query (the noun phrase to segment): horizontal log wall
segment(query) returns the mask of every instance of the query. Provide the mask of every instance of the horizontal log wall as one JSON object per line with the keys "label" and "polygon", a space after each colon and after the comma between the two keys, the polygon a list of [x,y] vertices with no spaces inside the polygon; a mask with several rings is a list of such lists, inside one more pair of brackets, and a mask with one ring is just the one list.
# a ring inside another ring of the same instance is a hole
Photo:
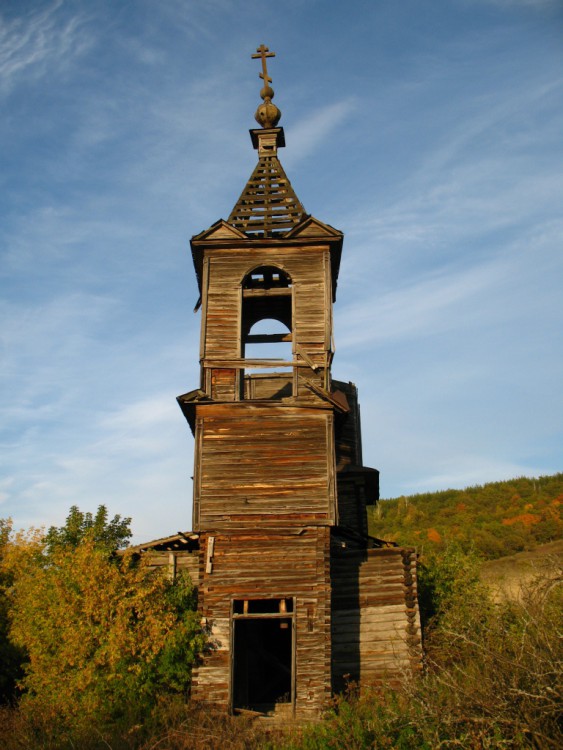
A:
{"label": "horizontal log wall", "polygon": [[197,405],[196,432],[194,530],[216,530],[243,523],[259,526],[294,524],[329,524],[334,522],[336,510],[335,474],[333,440],[333,417],[330,410],[278,406],[218,405],[208,403]]}
{"label": "horizontal log wall", "polygon": [[209,266],[207,285],[206,314],[207,321],[202,358],[216,357],[223,359],[240,357],[240,332],[241,286],[244,277],[257,265],[274,265],[286,271],[292,279],[294,319],[294,341],[309,344],[319,353],[330,347],[329,311],[326,307],[327,285],[330,281],[330,273],[327,265],[329,250],[326,245],[315,248],[288,248],[240,250],[208,250]]}
{"label": "horizontal log wall", "polygon": [[237,371],[232,368],[210,368],[211,378],[211,388],[210,392],[212,399],[219,401],[232,401],[236,400],[237,394]]}
{"label": "horizontal log wall", "polygon": [[199,590],[200,608],[205,623],[210,629],[212,649],[194,673],[192,695],[195,700],[209,702],[226,709],[230,709],[231,639],[231,603],[233,599],[295,598],[295,615],[296,627],[294,663],[296,683],[295,711],[298,718],[315,718],[330,698],[330,529],[321,527],[281,531],[233,531],[228,534],[215,534],[210,547],[211,535],[203,534],[201,538],[201,585]]}
{"label": "horizontal log wall", "polygon": [[332,598],[333,687],[336,692],[344,689],[347,680],[359,681],[361,689],[372,686],[395,685],[403,674],[421,668],[421,652],[420,625],[416,595],[416,555],[412,549],[391,548],[359,550],[333,548],[331,564]]}

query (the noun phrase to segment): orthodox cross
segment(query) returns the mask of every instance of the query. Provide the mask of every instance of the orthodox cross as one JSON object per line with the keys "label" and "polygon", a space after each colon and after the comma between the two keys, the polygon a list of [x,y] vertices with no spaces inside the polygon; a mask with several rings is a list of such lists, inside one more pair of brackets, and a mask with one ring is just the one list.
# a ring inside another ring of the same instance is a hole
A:
{"label": "orthodox cross", "polygon": [[268,47],[263,44],[262,43],[258,49],[257,47],[257,53],[250,56],[254,59],[261,58],[262,62],[262,73],[259,73],[259,77],[263,79],[264,83],[264,86],[269,86],[267,85],[273,81],[268,75],[267,67],[266,58],[271,57],[275,57],[275,52],[270,52]]}

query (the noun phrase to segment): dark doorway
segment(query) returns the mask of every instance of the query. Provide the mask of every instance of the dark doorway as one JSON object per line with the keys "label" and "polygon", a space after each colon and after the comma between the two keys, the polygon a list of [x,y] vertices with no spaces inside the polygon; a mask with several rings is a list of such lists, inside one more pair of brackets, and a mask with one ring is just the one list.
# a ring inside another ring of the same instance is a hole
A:
{"label": "dark doorway", "polygon": [[270,711],[279,703],[290,703],[292,699],[292,617],[248,617],[234,620],[233,687],[233,709],[242,708],[265,712]]}

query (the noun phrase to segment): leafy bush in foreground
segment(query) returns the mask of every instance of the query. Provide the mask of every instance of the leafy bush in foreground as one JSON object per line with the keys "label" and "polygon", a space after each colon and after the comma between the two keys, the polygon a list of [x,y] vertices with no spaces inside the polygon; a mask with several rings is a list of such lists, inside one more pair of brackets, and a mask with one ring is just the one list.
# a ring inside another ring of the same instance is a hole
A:
{"label": "leafy bush in foreground", "polygon": [[16,646],[10,638],[10,603],[9,592],[13,584],[13,576],[6,568],[4,562],[12,531],[12,522],[8,519],[0,519],[0,705],[8,703],[15,698],[17,681],[23,676],[22,667],[25,657],[23,650]]}
{"label": "leafy bush in foreground", "polygon": [[63,527],[51,526],[44,538],[46,553],[50,554],[56,549],[66,548],[64,549],[76,548],[79,544],[87,539],[93,542],[97,548],[103,548],[109,553],[127,547],[132,533],[130,528],[131,518],[123,518],[119,515],[115,515],[110,521],[106,505],[100,505],[95,515],[90,512],[81,512],[77,506],[72,505]]}
{"label": "leafy bush in foreground", "polygon": [[49,726],[54,736],[94,722],[109,724],[124,718],[134,722],[152,709],[158,695],[179,693],[184,695],[189,685],[192,666],[205,641],[195,609],[194,595],[189,577],[180,576],[173,583],[159,571],[152,571],[128,553],[118,558],[88,535],[75,545],[56,545],[48,553],[43,535],[35,533],[28,537],[20,536],[5,550],[4,569],[12,576],[13,584],[10,590],[11,639],[15,645],[25,649],[28,658],[21,683],[20,711],[25,716],[41,719],[43,728]]}

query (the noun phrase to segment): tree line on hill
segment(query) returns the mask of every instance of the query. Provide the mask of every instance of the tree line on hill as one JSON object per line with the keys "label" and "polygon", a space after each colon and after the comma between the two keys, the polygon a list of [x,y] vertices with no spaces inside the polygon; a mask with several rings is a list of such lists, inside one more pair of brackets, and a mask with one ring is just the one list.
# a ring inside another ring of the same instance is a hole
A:
{"label": "tree line on hill", "polygon": [[406,496],[380,501],[369,517],[370,534],[378,538],[397,542],[404,546],[415,546],[427,557],[454,543],[465,551],[474,550],[485,559],[492,559],[535,548],[539,545],[560,539],[563,531],[560,508],[563,498],[563,472],[554,475],[531,478],[522,477],[507,481],[490,483],[461,490],[450,490]]}

